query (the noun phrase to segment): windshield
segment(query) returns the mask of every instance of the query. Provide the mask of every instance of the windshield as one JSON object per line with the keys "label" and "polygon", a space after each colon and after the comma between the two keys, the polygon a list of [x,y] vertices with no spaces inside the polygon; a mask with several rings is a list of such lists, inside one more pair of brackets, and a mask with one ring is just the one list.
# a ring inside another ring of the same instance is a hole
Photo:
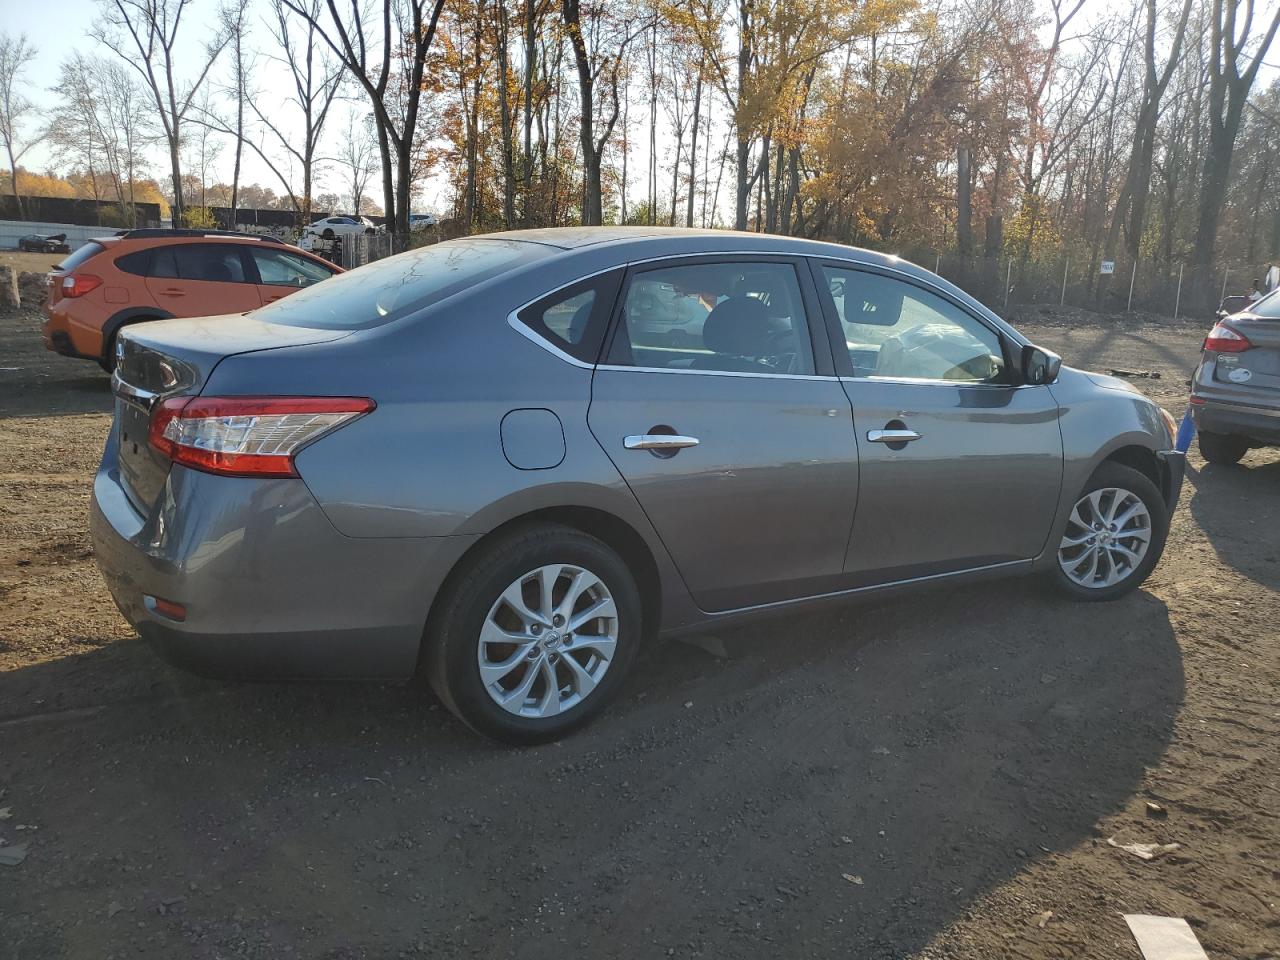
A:
{"label": "windshield", "polygon": [[462,290],[546,255],[545,246],[503,239],[465,238],[416,249],[362,266],[257,310],[255,316],[273,323],[329,329],[362,329],[380,325],[442,300]]}

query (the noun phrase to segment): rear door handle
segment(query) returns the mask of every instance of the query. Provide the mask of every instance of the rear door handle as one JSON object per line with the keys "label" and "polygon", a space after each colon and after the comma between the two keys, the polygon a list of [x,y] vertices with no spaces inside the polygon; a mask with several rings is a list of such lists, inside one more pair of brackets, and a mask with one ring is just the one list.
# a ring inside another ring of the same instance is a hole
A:
{"label": "rear door handle", "polygon": [[162,294],[168,296],[185,296],[185,291],[179,289],[168,288],[160,290]]}
{"label": "rear door handle", "polygon": [[696,438],[687,436],[664,434],[646,434],[644,435],[629,435],[624,438],[624,448],[631,450],[677,450],[697,446],[700,441]]}
{"label": "rear door handle", "polygon": [[920,439],[921,435],[914,430],[906,429],[875,429],[867,431],[867,441],[881,443],[903,443]]}

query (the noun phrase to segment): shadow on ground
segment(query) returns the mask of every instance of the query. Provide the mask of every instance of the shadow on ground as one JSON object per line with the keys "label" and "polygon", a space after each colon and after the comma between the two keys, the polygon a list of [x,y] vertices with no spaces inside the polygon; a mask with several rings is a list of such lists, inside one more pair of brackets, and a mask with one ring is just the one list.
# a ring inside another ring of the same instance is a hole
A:
{"label": "shadow on ground", "polygon": [[0,875],[10,957],[282,957],[505,956],[535,957],[756,956],[899,958],[921,948],[987,891],[1043,856],[1081,843],[1099,818],[1120,808],[1166,747],[1184,686],[1179,652],[1164,604],[1141,592],[1115,604],[1067,605],[1025,580],[803,616],[721,635],[729,660],[674,641],[647,650],[620,703],[589,729],[557,745],[519,752],[477,740],[415,685],[230,685],[192,679],[158,663],[135,641],[0,676],[0,784],[16,818],[38,824],[27,862]]}
{"label": "shadow on ground", "polygon": [[1189,510],[1222,562],[1259,584],[1274,590],[1280,589],[1280,543],[1275,534],[1280,527],[1280,512],[1276,506],[1280,489],[1280,460],[1272,459],[1274,451],[1253,451],[1239,465],[1225,466],[1206,464],[1198,471],[1189,472],[1187,483],[1190,488]]}

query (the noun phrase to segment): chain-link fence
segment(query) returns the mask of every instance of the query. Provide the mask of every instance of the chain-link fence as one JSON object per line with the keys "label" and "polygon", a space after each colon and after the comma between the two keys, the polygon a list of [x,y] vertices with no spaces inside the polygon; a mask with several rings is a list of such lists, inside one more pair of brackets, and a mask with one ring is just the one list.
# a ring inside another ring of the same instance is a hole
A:
{"label": "chain-link fence", "polygon": [[351,269],[388,256],[395,252],[394,236],[390,232],[379,231],[329,239],[314,236],[309,238],[311,251],[346,269]]}
{"label": "chain-link fence", "polygon": [[1266,290],[1269,263],[1217,263],[1200,282],[1199,290],[1191,267],[1175,261],[1151,259],[1103,261],[1098,258],[1062,256],[1055,259],[1023,262],[1017,256],[967,262],[955,254],[923,251],[911,259],[949,279],[999,313],[1030,304],[1056,304],[1105,313],[1146,312],[1170,316],[1211,318],[1223,296],[1247,295],[1257,278]]}

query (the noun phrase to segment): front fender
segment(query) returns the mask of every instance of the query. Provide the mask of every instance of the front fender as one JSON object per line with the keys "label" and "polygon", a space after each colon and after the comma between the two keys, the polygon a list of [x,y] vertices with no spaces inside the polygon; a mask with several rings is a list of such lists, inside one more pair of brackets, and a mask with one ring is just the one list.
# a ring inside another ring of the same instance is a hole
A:
{"label": "front fender", "polygon": [[1157,404],[1122,380],[1065,367],[1051,390],[1061,409],[1059,422],[1062,433],[1064,462],[1062,491],[1050,537],[1036,564],[1052,560],[1073,506],[1085,484],[1102,463],[1126,448],[1137,448],[1150,453],[1154,462],[1163,468],[1162,455],[1171,449],[1172,443]]}

